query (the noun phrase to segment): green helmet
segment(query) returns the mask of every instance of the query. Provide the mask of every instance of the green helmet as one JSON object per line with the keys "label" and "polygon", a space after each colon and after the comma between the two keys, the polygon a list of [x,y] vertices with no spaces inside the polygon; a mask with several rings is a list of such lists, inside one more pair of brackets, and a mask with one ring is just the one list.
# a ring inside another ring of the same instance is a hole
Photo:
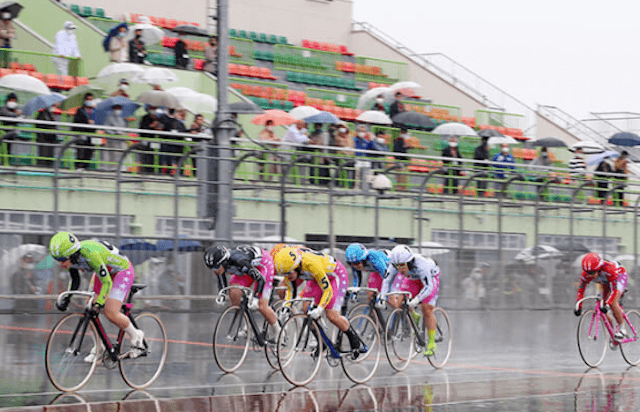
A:
{"label": "green helmet", "polygon": [[65,258],[69,257],[81,249],[80,242],[76,236],[69,232],[59,232],[51,238],[49,249],[52,257],[57,258]]}

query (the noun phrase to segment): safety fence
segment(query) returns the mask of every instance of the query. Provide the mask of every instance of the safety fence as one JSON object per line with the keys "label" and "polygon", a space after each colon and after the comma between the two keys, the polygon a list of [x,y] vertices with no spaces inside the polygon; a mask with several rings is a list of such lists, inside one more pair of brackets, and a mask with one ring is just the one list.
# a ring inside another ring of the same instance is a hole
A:
{"label": "safety fence", "polygon": [[307,97],[325,100],[330,100],[334,101],[336,106],[348,108],[356,108],[359,99],[361,95],[357,93],[337,91],[333,90],[322,89],[314,88],[306,88],[306,93]]}
{"label": "safety fence", "polygon": [[396,82],[408,80],[408,64],[400,62],[367,57],[356,57],[356,73],[355,76],[357,81],[371,81],[391,84]]}
{"label": "safety fence", "polygon": [[480,110],[476,110],[475,113],[476,123],[480,125],[485,125],[509,128],[522,129],[523,127],[524,116],[519,114],[507,113],[498,111]]}
{"label": "safety fence", "polygon": [[[65,62],[68,69],[68,75],[74,77],[83,75],[83,64],[80,58],[60,56],[53,54],[14,49],[3,49],[0,52],[0,68],[9,69],[12,71],[1,75],[10,74],[25,74],[30,75],[44,81],[47,74],[58,74],[56,63],[60,64]],[[75,87],[75,83],[68,88]]]}
{"label": "safety fence", "polygon": [[310,73],[320,75],[336,76],[338,77],[342,76],[342,72],[337,70],[335,62],[344,60],[342,54],[338,53],[308,49],[300,47],[277,44],[274,47],[274,56],[273,61],[275,70],[289,70]]}

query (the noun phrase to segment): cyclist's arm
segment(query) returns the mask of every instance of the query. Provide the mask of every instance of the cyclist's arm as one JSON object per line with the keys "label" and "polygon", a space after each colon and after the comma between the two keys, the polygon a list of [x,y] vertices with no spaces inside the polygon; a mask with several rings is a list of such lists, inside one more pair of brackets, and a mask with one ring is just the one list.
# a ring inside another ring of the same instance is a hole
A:
{"label": "cyclist's arm", "polygon": [[252,267],[248,270],[248,274],[256,283],[255,296],[257,296],[261,294],[264,288],[265,284],[265,280],[261,273],[257,269]]}
{"label": "cyclist's arm", "polygon": [[587,286],[590,282],[591,281],[586,278],[586,274],[583,270],[583,272],[581,276],[580,282],[577,293],[577,297],[576,301],[577,301],[581,300],[584,296],[585,291]]}
{"label": "cyclist's arm", "polygon": [[358,287],[361,285],[362,281],[362,272],[354,268],[352,268],[353,279],[352,284],[353,287]]}
{"label": "cyclist's arm", "polygon": [[428,277],[421,277],[421,280],[424,286],[420,292],[416,297],[417,301],[422,301],[432,293],[434,286],[435,282],[427,276]]}
{"label": "cyclist's arm", "polygon": [[78,290],[78,289],[80,285],[80,277],[78,269],[74,268],[70,268],[69,271],[70,277],[70,281],[68,289],[69,291],[73,291]]}
{"label": "cyclist's arm", "polygon": [[[94,268],[96,274],[100,280],[102,285],[100,292],[94,301],[97,305],[104,306],[107,297],[112,289],[113,283],[111,276],[105,264],[101,263],[97,268]],[[91,264],[89,265],[93,268]]]}
{"label": "cyclist's arm", "polygon": [[319,307],[326,308],[333,296],[333,289],[326,273],[320,265],[316,264],[311,264],[308,269],[311,274],[315,280],[322,290],[322,296],[318,305]]}
{"label": "cyclist's arm", "polygon": [[[619,290],[618,287],[618,276],[625,273],[624,270],[622,272],[618,272],[617,269],[611,277],[610,283],[610,287],[611,291],[608,298],[607,299],[606,304],[611,305],[614,300],[624,292],[624,290]],[[612,272],[608,272],[606,273],[610,273]]]}
{"label": "cyclist's arm", "polygon": [[287,277],[284,277],[283,281],[287,289],[286,291],[284,301],[288,301],[292,299],[292,296],[295,297],[297,292],[295,282],[291,282]]}
{"label": "cyclist's arm", "polygon": [[218,285],[218,289],[219,291],[227,287],[228,285],[227,279],[225,274],[223,274],[217,276]]}
{"label": "cyclist's arm", "polygon": [[389,293],[391,287],[398,273],[396,269],[390,264],[387,269],[384,273],[384,278],[380,294],[381,297],[385,297],[386,294]]}

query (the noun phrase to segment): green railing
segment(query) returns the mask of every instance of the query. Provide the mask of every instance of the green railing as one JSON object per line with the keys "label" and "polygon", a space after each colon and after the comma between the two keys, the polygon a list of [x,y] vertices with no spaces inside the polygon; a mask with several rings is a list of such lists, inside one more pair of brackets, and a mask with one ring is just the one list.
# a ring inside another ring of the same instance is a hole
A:
{"label": "green railing", "polygon": [[92,25],[106,33],[107,33],[115,26],[122,23],[121,21],[111,19],[107,18],[93,17],[88,17],[87,19]]}
{"label": "green railing", "polygon": [[408,79],[408,64],[400,62],[386,60],[367,57],[356,57],[356,64],[375,67],[379,67],[381,72],[385,76],[363,73],[358,73],[356,70],[355,78],[359,81],[371,81],[391,84],[400,81],[404,81]]}
{"label": "green railing", "polygon": [[[7,53],[10,62],[17,62],[21,64],[28,63],[34,65],[37,71],[44,74],[53,74],[57,73],[53,58],[59,58],[58,56],[50,53],[43,53],[24,50],[8,49],[7,51],[3,50],[0,54]],[[78,58],[64,57],[61,58],[69,61],[69,76],[83,76],[83,69],[82,60]]]}
{"label": "green railing", "polygon": [[278,70],[290,70],[310,73],[323,75],[342,76],[343,72],[336,70],[335,61],[342,61],[342,55],[338,53],[314,50],[294,46],[282,45],[274,45],[274,68]]}
{"label": "green railing", "polygon": [[524,119],[524,115],[496,111],[482,110],[475,110],[476,125],[486,125],[510,128],[522,129],[522,120]]}
{"label": "green railing", "polygon": [[336,106],[348,108],[355,108],[357,104],[360,94],[347,92],[341,92],[337,91],[314,88],[306,88],[307,97],[313,98],[320,98],[324,100],[333,100],[336,104]]}
{"label": "green railing", "polygon": [[[254,65],[254,42],[251,40],[236,38],[229,38],[229,62],[231,63],[249,65]],[[175,55],[173,50],[165,50],[160,42],[158,44],[148,47],[147,50],[149,54]],[[203,47],[208,40],[206,37],[198,36],[184,36],[184,39],[193,42],[201,42]],[[200,50],[189,49],[188,53],[191,58],[204,59],[204,49]],[[163,64],[161,63],[157,63],[148,57],[147,60],[155,64]]]}
{"label": "green railing", "polygon": [[236,83],[249,85],[266,87],[282,89],[289,89],[289,86],[286,84],[277,83],[254,80],[247,79],[234,77],[229,80],[230,84]]}
{"label": "green railing", "polygon": [[447,105],[437,104],[418,101],[408,101],[406,100],[401,102],[406,106],[407,105],[421,106],[424,107],[425,111],[430,112],[434,109],[446,110],[449,115],[456,116],[462,116],[462,111],[460,107]]}

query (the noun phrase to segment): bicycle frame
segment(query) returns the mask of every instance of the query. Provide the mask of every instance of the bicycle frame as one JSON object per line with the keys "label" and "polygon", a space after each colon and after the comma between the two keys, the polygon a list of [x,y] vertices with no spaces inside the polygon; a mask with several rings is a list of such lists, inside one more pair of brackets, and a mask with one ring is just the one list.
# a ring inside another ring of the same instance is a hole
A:
{"label": "bicycle frame", "polygon": [[[601,318],[607,330],[614,345],[631,342],[638,340],[637,332],[630,321],[629,321],[626,313],[622,307],[622,314],[625,321],[630,327],[633,337],[631,337],[620,340],[614,339],[615,332],[611,323],[606,315],[601,311],[600,304],[602,297],[598,295],[592,296],[585,297],[576,303],[576,310],[579,308],[583,301],[590,299],[595,299],[595,313],[591,320],[589,328],[589,336],[593,336],[594,340],[598,338],[599,330],[599,323],[595,320]],[[592,334],[595,325],[595,334]]]}
{"label": "bicycle frame", "polygon": [[[386,319],[384,317],[383,312],[375,304],[377,300],[379,293],[377,289],[365,287],[350,287],[346,289],[348,293],[356,295],[361,291],[372,292],[373,294],[372,298],[368,301],[367,305],[369,309],[375,313],[379,320],[381,329],[383,328],[386,323]],[[345,303],[347,300],[345,298]]]}
{"label": "bicycle frame", "polygon": [[[253,313],[248,308],[249,296],[253,295],[253,290],[244,286],[236,285],[231,285],[219,291],[216,301],[219,304],[223,304],[226,299],[225,293],[232,289],[237,289],[242,291],[243,295],[239,306],[240,310],[239,315],[241,317],[246,314],[259,346],[262,347],[266,346],[266,341],[262,335],[262,333],[256,323]],[[232,325],[235,325],[237,319],[233,319]]]}
{"label": "bicycle frame", "polygon": [[410,296],[410,292],[404,291],[397,291],[388,293],[390,295],[395,295],[399,294],[403,295],[403,299],[401,307],[404,315],[408,318],[411,325],[414,330],[416,336],[417,342],[419,346],[426,346],[426,342],[424,338],[420,332],[418,326],[415,321],[410,311],[408,303],[408,299]]}

